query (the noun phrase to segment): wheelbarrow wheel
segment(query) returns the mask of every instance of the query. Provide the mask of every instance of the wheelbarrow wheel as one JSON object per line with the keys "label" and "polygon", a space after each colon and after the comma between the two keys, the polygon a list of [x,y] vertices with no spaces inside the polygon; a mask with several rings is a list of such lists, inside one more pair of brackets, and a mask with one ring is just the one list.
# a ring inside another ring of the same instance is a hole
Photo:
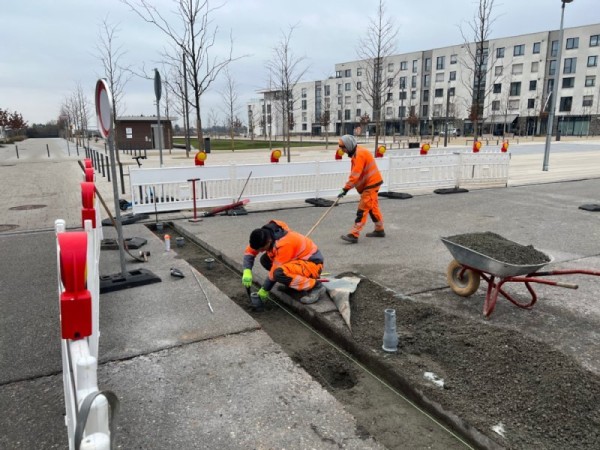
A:
{"label": "wheelbarrow wheel", "polygon": [[[464,297],[468,297],[475,293],[479,287],[480,283],[480,275],[469,269],[465,269],[463,267],[458,261],[454,260],[449,265],[447,271],[447,281],[451,289],[458,295]],[[461,271],[464,269],[464,272],[461,278]]]}

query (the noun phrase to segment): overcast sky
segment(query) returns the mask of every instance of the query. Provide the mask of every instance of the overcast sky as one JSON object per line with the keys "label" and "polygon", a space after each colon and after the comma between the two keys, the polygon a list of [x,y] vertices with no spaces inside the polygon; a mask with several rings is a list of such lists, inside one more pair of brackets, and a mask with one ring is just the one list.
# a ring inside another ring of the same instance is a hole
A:
{"label": "overcast sky", "polygon": [[[95,82],[104,75],[97,48],[100,34],[100,25],[104,19],[120,29],[116,42],[126,53],[121,61],[139,71],[161,66],[161,54],[168,46],[168,40],[159,30],[143,21],[125,5],[118,0],[0,0],[0,43],[0,108],[20,112],[29,124],[46,122],[57,119],[61,105],[75,90],[76,84],[80,82],[92,103]],[[291,44],[294,55],[305,58],[303,66],[308,67],[304,81],[326,78],[334,73],[334,63],[357,60],[356,47],[368,24],[368,17],[375,17],[377,0],[225,0],[219,3],[210,1],[210,5],[224,4],[212,14],[213,24],[219,27],[216,50],[227,48],[230,31],[234,39],[234,55],[249,55],[233,63],[231,69],[240,99],[239,117],[245,120],[245,101],[257,96],[256,91],[265,86],[268,79],[267,62],[272,59],[273,48],[291,25],[297,25]],[[435,48],[462,43],[459,27],[473,18],[478,0],[387,0],[386,13],[398,26],[397,52],[402,53]],[[524,34],[560,28],[561,0],[496,0],[491,38]],[[125,87],[123,111],[127,115],[155,115],[153,81],[134,77]],[[600,0],[573,0],[565,9],[565,28],[600,23]],[[221,106],[222,81],[218,79],[203,97],[203,121],[211,111],[223,117]],[[167,16],[175,9],[173,0],[149,0]]]}

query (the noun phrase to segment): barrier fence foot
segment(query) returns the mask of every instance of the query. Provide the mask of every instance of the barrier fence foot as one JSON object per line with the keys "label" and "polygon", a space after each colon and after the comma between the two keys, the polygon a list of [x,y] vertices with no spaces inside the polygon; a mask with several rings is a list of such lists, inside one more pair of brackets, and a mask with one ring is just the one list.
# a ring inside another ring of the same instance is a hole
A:
{"label": "barrier fence foot", "polygon": [[439,194],[449,194],[464,193],[469,192],[467,189],[455,187],[453,188],[446,188],[438,189],[434,190],[434,193]]}
{"label": "barrier fence foot", "polygon": [[100,294],[146,285],[161,282],[162,280],[147,269],[137,269],[135,270],[130,270],[124,275],[120,273],[110,275],[100,276]]}

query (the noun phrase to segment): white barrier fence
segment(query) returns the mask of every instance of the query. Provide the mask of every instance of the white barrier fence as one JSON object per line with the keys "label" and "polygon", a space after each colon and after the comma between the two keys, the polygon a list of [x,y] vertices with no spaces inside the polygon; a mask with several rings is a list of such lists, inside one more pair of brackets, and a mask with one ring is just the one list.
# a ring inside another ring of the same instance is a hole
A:
{"label": "white barrier fence", "polygon": [[66,420],[69,450],[108,450],[112,447],[114,416],[118,409],[118,400],[111,391],[99,391],[97,384],[97,374],[99,333],[99,262],[102,233],[101,217],[93,185],[86,172],[86,182],[81,183],[82,195],[82,219],[84,231],[66,231],[66,224],[64,220],[56,220],[55,227],[57,242],[58,291],[61,328],[61,346]]}
{"label": "white barrier fence", "polygon": [[[134,214],[192,209],[194,205],[194,186],[197,208],[221,206],[237,199],[247,181],[243,197],[257,203],[336,196],[347,180],[350,169],[350,161],[346,158],[342,160],[303,162],[283,164],[261,164],[159,168],[134,168],[129,171],[132,200],[132,210]],[[503,187],[507,185],[510,154],[500,152],[470,153],[438,151],[433,154],[401,156],[390,155],[376,160],[385,181],[380,192],[414,189],[488,186],[493,187]]]}

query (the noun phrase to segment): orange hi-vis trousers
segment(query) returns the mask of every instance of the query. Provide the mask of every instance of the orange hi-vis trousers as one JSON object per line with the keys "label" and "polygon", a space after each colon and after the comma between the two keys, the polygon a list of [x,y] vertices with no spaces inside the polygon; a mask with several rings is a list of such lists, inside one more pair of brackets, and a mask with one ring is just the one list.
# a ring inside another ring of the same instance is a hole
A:
{"label": "orange hi-vis trousers", "polygon": [[353,235],[358,238],[367,220],[367,215],[369,215],[374,224],[376,231],[384,231],[383,216],[379,208],[378,199],[378,193],[379,189],[367,189],[361,193],[361,197],[358,206],[355,222],[350,232]]}
{"label": "orange hi-vis trousers", "polygon": [[[275,281],[287,286],[298,291],[307,291],[313,288],[322,271],[323,264],[302,260],[295,260],[284,264],[274,270]],[[260,259],[261,264],[266,270],[270,271],[272,266],[272,260],[264,253]]]}

